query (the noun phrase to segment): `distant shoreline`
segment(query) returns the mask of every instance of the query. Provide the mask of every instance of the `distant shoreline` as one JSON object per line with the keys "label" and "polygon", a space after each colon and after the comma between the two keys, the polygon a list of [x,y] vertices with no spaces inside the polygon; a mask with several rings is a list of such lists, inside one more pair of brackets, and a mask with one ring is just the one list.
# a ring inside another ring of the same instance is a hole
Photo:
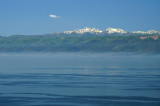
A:
{"label": "distant shoreline", "polygon": [[96,53],[90,52],[92,53],[86,52],[59,52],[55,53],[43,52],[44,53],[40,52],[20,52],[22,53],[18,52],[13,52],[15,53],[11,52],[10,53],[8,52],[4,53],[0,53],[0,56],[66,56],[64,55],[71,56],[75,56],[73,55],[79,56],[77,55],[82,56],[144,56],[142,55],[151,56],[160,56],[160,53],[148,53],[132,52],[116,52],[100,53]]}

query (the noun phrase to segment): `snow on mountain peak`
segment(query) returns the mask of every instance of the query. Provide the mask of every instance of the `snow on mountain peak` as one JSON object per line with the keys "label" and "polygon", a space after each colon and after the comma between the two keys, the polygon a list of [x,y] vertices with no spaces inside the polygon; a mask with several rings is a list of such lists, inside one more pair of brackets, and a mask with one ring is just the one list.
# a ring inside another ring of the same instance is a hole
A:
{"label": "snow on mountain peak", "polygon": [[143,34],[160,34],[160,31],[153,30],[150,30],[146,31],[134,31],[130,33]]}
{"label": "snow on mountain peak", "polygon": [[73,33],[73,31],[65,31],[61,33],[69,34]]}
{"label": "snow on mountain peak", "polygon": [[[68,31],[58,32],[60,33],[69,34],[73,33],[80,34],[88,33],[95,34],[120,34],[120,35],[129,33],[124,30],[123,29],[111,28],[110,27],[103,31],[95,28],[84,27],[86,28],[81,29],[77,29],[72,31]],[[152,30],[148,30],[150,31],[136,31],[130,32],[130,34],[159,34],[160,36],[160,31]]]}
{"label": "snow on mountain peak", "polygon": [[152,30],[150,30],[145,33],[149,34],[160,34],[160,31]]}
{"label": "snow on mountain peak", "polygon": [[117,33],[126,34],[127,32],[121,29],[112,28],[108,28],[105,30],[108,34]]}
{"label": "snow on mountain peak", "polygon": [[134,31],[130,33],[139,34],[146,34],[146,32],[142,31]]}
{"label": "snow on mountain peak", "polygon": [[80,34],[89,33],[93,33],[91,34],[96,33],[100,33],[104,31],[98,30],[100,29],[86,27],[82,29],[78,29],[73,31],[65,31],[63,32],[67,34],[74,33]]}
{"label": "snow on mountain peak", "polygon": [[80,29],[75,30],[76,33],[81,34],[89,32],[90,33],[101,33],[102,31],[98,29],[94,28],[84,27],[86,28]]}

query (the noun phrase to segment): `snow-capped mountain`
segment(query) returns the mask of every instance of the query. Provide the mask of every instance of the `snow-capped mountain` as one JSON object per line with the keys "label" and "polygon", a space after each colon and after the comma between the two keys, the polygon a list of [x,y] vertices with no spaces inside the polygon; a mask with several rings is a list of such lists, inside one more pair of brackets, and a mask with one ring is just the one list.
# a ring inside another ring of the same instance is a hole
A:
{"label": "snow-capped mountain", "polygon": [[84,27],[86,28],[80,29],[79,29],[71,31],[65,31],[60,33],[69,34],[73,33],[80,34],[88,33],[95,34],[112,34],[116,33],[121,34],[126,34],[127,32],[121,29],[112,28],[108,28],[105,30],[104,31],[94,28]]}
{"label": "snow-capped mountain", "polygon": [[99,29],[86,27],[82,29],[78,29],[73,31],[65,31],[62,33],[69,34],[73,33],[80,34],[88,33],[95,34],[102,33],[104,31],[99,30]]}
{"label": "snow-capped mountain", "polygon": [[94,28],[84,27],[86,28],[80,29],[79,29],[71,31],[65,31],[57,33],[58,34],[75,34],[73,33],[79,34],[83,34],[87,33],[94,34],[106,34],[104,35],[108,34],[107,35],[117,34],[121,35],[132,34],[156,34],[160,35],[160,31],[153,30],[145,31],[138,31],[128,32],[122,29],[114,28],[110,28],[110,27],[104,30],[104,31]]}
{"label": "snow-capped mountain", "polygon": [[149,34],[160,34],[160,31],[152,30],[150,30],[145,33]]}
{"label": "snow-capped mountain", "polygon": [[130,33],[137,34],[146,34],[146,32],[142,31],[134,31]]}
{"label": "snow-capped mountain", "polygon": [[137,34],[160,34],[160,31],[153,30],[149,30],[149,31],[144,32],[146,31],[134,31],[130,33]]}
{"label": "snow-capped mountain", "polygon": [[109,34],[117,33],[122,34],[126,34],[127,32],[121,29],[112,28],[108,28],[105,30],[103,31],[106,32]]}

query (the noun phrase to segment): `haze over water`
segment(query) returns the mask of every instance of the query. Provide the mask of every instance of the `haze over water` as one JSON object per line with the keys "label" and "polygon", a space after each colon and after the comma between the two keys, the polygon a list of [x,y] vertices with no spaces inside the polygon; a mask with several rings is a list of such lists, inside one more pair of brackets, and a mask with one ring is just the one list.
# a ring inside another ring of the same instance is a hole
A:
{"label": "haze over water", "polygon": [[105,106],[109,105],[116,106],[160,106],[160,64],[160,55],[151,55],[127,54],[123,53],[119,54],[112,54],[54,54],[46,55],[42,54],[36,55],[14,55],[16,54],[8,55],[0,54],[0,106],[13,105],[17,106],[30,105],[40,105],[44,106],[49,105],[65,105],[76,106],[74,105],[100,106],[104,105]]}

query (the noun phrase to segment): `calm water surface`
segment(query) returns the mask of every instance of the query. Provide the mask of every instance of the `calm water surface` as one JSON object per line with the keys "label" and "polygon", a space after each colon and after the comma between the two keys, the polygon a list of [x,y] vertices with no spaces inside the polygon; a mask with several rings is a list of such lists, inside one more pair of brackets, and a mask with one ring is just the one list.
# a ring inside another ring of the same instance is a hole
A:
{"label": "calm water surface", "polygon": [[65,106],[65,105],[70,106],[160,106],[160,55],[146,55],[124,54],[63,54],[56,54],[48,55],[44,54],[38,55],[16,55],[0,54],[0,106],[21,106],[25,105],[40,106],[52,106],[56,105]]}

